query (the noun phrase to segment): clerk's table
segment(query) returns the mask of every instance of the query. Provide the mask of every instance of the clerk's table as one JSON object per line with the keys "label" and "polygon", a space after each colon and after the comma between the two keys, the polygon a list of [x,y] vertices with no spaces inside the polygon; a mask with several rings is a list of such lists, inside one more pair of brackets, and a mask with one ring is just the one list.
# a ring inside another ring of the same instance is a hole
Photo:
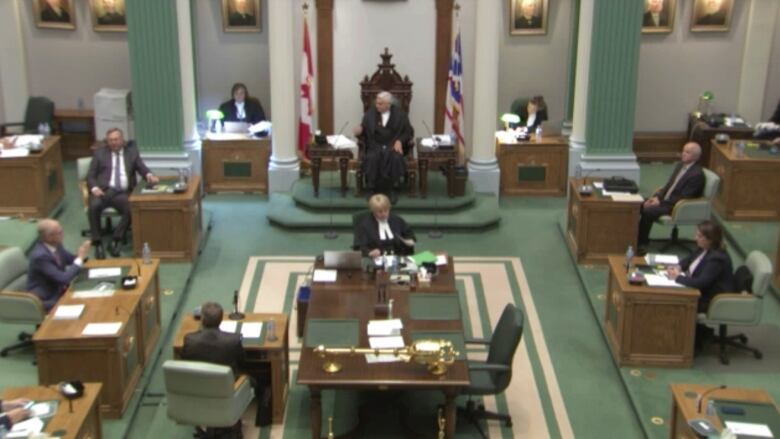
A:
{"label": "clerk's table", "polygon": [[64,190],[60,136],[50,136],[43,139],[41,152],[31,152],[27,155],[22,157],[8,157],[0,156],[0,209],[0,216],[8,216],[21,215],[25,217],[44,218],[63,200]]}
{"label": "clerk's table", "polygon": [[271,149],[270,138],[262,138],[258,139],[241,134],[221,134],[209,133],[202,143],[202,169],[204,189],[206,193],[229,191],[255,192],[268,193],[268,167]]}
{"label": "clerk's table", "polygon": [[512,135],[502,132],[496,134],[496,154],[501,172],[500,190],[502,195],[529,195],[552,196],[565,196],[568,170],[568,144],[564,138],[554,136],[541,138],[537,140],[535,135],[529,137],[528,141],[516,141]]}

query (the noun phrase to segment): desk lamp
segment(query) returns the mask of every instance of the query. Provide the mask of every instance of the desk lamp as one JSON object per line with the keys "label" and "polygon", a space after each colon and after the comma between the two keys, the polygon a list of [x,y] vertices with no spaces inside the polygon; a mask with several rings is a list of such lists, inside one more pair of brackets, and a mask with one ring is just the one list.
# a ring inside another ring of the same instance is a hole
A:
{"label": "desk lamp", "polygon": [[700,97],[698,102],[697,111],[693,113],[696,118],[700,118],[705,115],[710,115],[710,105],[714,98],[713,92],[709,91],[704,91]]}
{"label": "desk lamp", "polygon": [[224,119],[224,115],[221,111],[214,109],[206,111],[206,116],[208,120],[208,127],[209,127],[208,131],[213,132],[217,132],[217,123],[221,123],[222,119]]}
{"label": "desk lamp", "polygon": [[513,113],[505,113],[501,116],[500,120],[504,123],[504,127],[505,131],[509,131],[510,127],[510,123],[515,125],[520,123],[521,119],[519,116]]}

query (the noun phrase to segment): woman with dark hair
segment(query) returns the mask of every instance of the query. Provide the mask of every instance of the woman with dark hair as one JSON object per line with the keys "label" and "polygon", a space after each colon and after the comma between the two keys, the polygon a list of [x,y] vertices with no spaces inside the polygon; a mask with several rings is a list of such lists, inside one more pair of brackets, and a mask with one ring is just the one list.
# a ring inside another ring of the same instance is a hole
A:
{"label": "woman with dark hair", "polygon": [[694,237],[698,247],[696,252],[680,261],[680,266],[668,268],[669,277],[680,284],[700,290],[701,294],[698,304],[698,312],[706,312],[708,306],[713,297],[720,293],[736,291],[731,260],[723,245],[723,235],[721,227],[710,220],[701,222],[698,226]]}
{"label": "woman with dark hair", "polygon": [[237,83],[232,86],[231,91],[232,99],[223,103],[219,109],[224,114],[223,122],[246,122],[252,124],[257,123],[266,119],[263,108],[257,99],[249,96],[248,90],[245,84],[241,83]]}
{"label": "woman with dark hair", "polygon": [[520,116],[522,121],[525,121],[525,124],[530,132],[532,132],[545,121],[548,120],[547,107],[543,97],[544,96],[538,95],[529,100],[525,109],[521,108],[521,112]]}

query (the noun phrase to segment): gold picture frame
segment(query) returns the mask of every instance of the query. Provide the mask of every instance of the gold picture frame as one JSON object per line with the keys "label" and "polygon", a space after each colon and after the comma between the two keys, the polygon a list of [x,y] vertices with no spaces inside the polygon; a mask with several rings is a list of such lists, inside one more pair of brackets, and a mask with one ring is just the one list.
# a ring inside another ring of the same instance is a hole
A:
{"label": "gold picture frame", "polygon": [[260,0],[221,0],[223,28],[224,32],[261,32],[261,27],[262,10]]}
{"label": "gold picture frame", "polygon": [[548,0],[508,0],[509,12],[509,23],[510,35],[517,35],[521,36],[530,35],[545,35],[547,32],[548,13],[549,9]]}
{"label": "gold picture frame", "polygon": [[125,7],[126,0],[90,0],[90,13],[92,18],[93,30],[97,32],[127,32],[126,8]]}
{"label": "gold picture frame", "polygon": [[728,32],[730,28],[730,24],[734,5],[734,0],[694,0],[692,7],[690,31],[695,32]]}
{"label": "gold picture frame", "polygon": [[642,33],[645,34],[671,33],[673,31],[675,18],[677,9],[677,0],[644,0],[644,8],[642,24]]}
{"label": "gold picture frame", "polygon": [[72,30],[76,29],[74,2],[73,0],[32,0],[34,18],[36,27],[41,28]]}

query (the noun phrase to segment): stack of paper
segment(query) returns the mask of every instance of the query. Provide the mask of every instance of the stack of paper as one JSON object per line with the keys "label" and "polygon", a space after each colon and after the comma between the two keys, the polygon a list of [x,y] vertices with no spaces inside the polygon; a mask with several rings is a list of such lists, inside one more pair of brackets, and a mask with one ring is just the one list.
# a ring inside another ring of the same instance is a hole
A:
{"label": "stack of paper", "polygon": [[[405,345],[403,339],[400,335],[396,335],[392,336],[385,336],[369,337],[369,344],[372,349],[392,349],[403,348]],[[390,354],[382,354],[378,355],[372,354],[366,354],[365,356],[368,364],[379,363],[399,362],[403,360],[396,355]]]}
{"label": "stack of paper", "polygon": [[394,336],[399,336],[403,327],[402,321],[399,319],[391,319],[387,320],[371,320],[368,322],[367,333],[369,337]]}
{"label": "stack of paper", "polygon": [[89,269],[88,276],[89,279],[99,279],[106,278],[117,277],[121,275],[121,267],[104,267],[100,268],[95,268]]}
{"label": "stack of paper", "polygon": [[654,274],[646,274],[645,277],[648,286],[655,287],[684,287],[684,285],[678,284],[673,280],[668,278],[664,275]]}
{"label": "stack of paper", "polygon": [[5,438],[11,439],[16,438],[26,438],[41,433],[44,427],[43,421],[39,417],[34,417],[27,420],[14,424],[10,432],[6,434]]}
{"label": "stack of paper", "polygon": [[613,201],[620,202],[642,202],[644,201],[643,197],[639,194],[635,194],[618,192],[611,192],[611,197]]}
{"label": "stack of paper", "polygon": [[112,322],[108,323],[91,323],[87,324],[82,332],[82,335],[89,336],[89,335],[96,336],[110,335],[114,335],[118,333],[121,327],[122,323],[120,322]]}
{"label": "stack of paper", "polygon": [[219,328],[221,331],[231,333],[235,333],[237,330],[237,323],[239,322],[232,320],[223,320],[220,325]]}
{"label": "stack of paper", "polygon": [[262,330],[263,324],[262,322],[244,322],[241,328],[241,333],[244,338],[252,339],[256,338],[260,338]]}
{"label": "stack of paper", "polygon": [[57,307],[53,316],[53,319],[58,320],[71,320],[80,318],[85,308],[85,304],[78,304],[74,305],[61,305]]}
{"label": "stack of paper", "polygon": [[645,257],[646,262],[650,265],[675,265],[679,264],[679,259],[677,255],[671,254],[660,254],[648,253]]}
{"label": "stack of paper", "polygon": [[337,270],[318,269],[314,270],[313,277],[313,282],[327,282],[329,283],[336,282],[337,276]]}

